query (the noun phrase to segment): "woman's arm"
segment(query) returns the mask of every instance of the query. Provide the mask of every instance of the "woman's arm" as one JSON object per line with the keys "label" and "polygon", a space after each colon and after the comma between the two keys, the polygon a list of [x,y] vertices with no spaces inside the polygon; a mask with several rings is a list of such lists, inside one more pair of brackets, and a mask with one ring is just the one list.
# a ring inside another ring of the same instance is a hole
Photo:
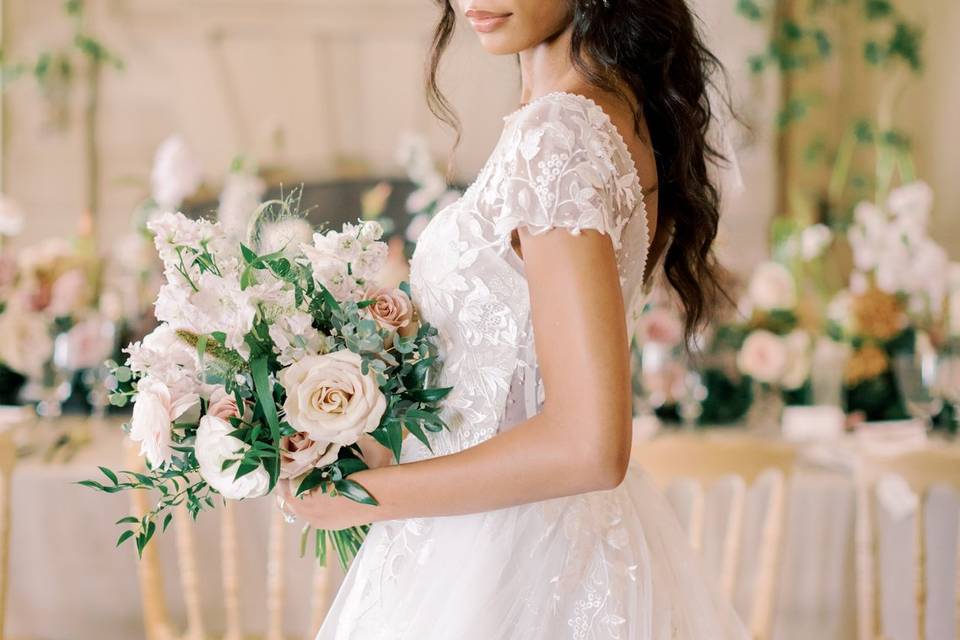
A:
{"label": "woman's arm", "polygon": [[336,529],[379,520],[473,513],[617,486],[626,474],[631,445],[631,392],[629,376],[629,354],[624,309],[613,247],[609,236],[592,229],[574,235],[559,228],[534,236],[521,226],[520,235],[531,301],[537,356],[546,392],[542,412],[509,430],[464,451],[415,462],[370,469],[350,475],[378,500],[379,506],[369,506],[315,492],[302,499],[286,499],[301,517],[321,528]]}

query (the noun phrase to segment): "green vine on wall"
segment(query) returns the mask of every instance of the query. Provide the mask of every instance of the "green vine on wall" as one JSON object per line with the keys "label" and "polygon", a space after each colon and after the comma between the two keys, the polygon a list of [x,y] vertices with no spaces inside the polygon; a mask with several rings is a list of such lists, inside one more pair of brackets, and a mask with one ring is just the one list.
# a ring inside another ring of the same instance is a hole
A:
{"label": "green vine on wall", "polygon": [[86,17],[84,0],[65,0],[63,4],[64,15],[71,21],[71,36],[69,42],[60,46],[39,52],[32,60],[9,61],[4,50],[0,48],[0,90],[4,90],[21,77],[32,76],[50,108],[50,122],[61,129],[67,125],[70,94],[77,78],[83,74],[84,67],[96,70],[106,65],[122,71],[124,65],[123,60],[112,51],[88,29]]}
{"label": "green vine on wall", "polygon": [[[790,129],[808,119],[817,108],[829,108],[829,99],[817,88],[803,87],[801,80],[812,76],[836,57],[841,38],[849,37],[851,21],[858,23],[863,33],[861,42],[857,43],[864,66],[882,74],[873,114],[856,116],[846,127],[840,140],[834,145],[822,134],[811,134],[799,156],[807,165],[828,167],[827,180],[804,189],[792,184],[781,185],[785,193],[781,206],[790,211],[807,208],[845,217],[854,202],[868,196],[881,200],[889,190],[896,173],[905,181],[913,178],[910,137],[895,126],[895,106],[905,77],[920,73],[923,68],[923,31],[903,14],[892,0],[736,0],[737,13],[750,21],[770,25],[770,39],[763,50],[749,57],[747,63],[753,74],[779,72],[785,87],[776,121],[782,143]],[[868,174],[855,172],[855,157],[872,156],[871,170]],[[787,154],[788,145],[780,144],[778,153]],[[807,191],[807,196],[798,195],[797,191]]]}

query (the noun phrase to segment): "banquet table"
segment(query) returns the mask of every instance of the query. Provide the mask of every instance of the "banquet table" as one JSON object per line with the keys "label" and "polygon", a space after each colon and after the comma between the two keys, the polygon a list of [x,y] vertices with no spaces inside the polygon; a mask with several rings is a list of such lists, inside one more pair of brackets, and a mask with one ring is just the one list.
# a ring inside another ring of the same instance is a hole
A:
{"label": "banquet table", "polygon": [[[78,480],[98,477],[97,465],[123,468],[123,436],[117,422],[95,428],[93,442],[67,462],[47,462],[39,455],[27,457],[15,466],[12,487],[12,524],[7,636],[40,640],[135,639],[144,637],[135,548],[129,543],[118,549],[113,546],[120,529],[113,522],[130,513],[129,497],[124,494],[102,494],[74,484]],[[852,458],[857,444],[849,441],[827,447],[803,446],[797,468],[790,481],[783,552],[779,574],[773,637],[777,640],[844,639],[855,637],[854,557],[853,550],[855,494]],[[269,517],[276,506],[271,498],[242,502],[237,510],[241,557],[242,608],[247,628],[254,632],[265,629],[266,555]],[[284,630],[293,637],[308,638],[308,604],[313,562],[299,556],[300,526],[288,526],[284,562],[287,598],[296,604],[287,607]],[[196,532],[204,613],[214,631],[222,626],[223,606],[220,590],[219,520],[216,513],[204,512],[198,520]],[[169,532],[156,537],[169,605],[174,618],[182,621],[185,616],[177,582],[174,536]],[[331,580],[335,586],[342,576],[334,561]],[[717,437],[739,437],[744,434],[734,429]]]}

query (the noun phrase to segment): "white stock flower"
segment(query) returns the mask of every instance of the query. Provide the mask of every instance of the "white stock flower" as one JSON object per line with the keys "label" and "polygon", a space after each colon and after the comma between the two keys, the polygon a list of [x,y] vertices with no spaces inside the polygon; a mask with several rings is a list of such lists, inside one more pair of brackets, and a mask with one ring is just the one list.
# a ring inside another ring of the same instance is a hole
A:
{"label": "white stock flower", "polygon": [[346,223],[341,232],[333,231],[313,234],[313,244],[302,244],[300,248],[305,258],[311,266],[314,279],[328,289],[339,300],[360,300],[368,281],[376,278],[386,261],[388,250],[386,243],[372,238],[383,233],[379,223],[367,221],[360,224]]}
{"label": "white stock flower", "polygon": [[172,460],[171,435],[171,424],[199,401],[198,394],[192,393],[176,396],[167,385],[160,381],[148,376],[138,381],[129,436],[131,440],[141,443],[140,453],[145,456],[153,468],[160,468]]}
{"label": "white stock flower", "polygon": [[210,334],[222,331],[226,336],[225,345],[246,357],[250,349],[243,339],[252,329],[256,313],[252,298],[252,289],[241,290],[238,277],[220,277],[210,272],[204,272],[197,281],[197,292],[180,285],[167,284],[162,287],[155,306],[157,320],[168,323],[173,329],[183,329],[199,334]]}
{"label": "white stock flower", "polygon": [[386,409],[386,399],[378,387],[372,368],[365,376],[361,371],[361,357],[348,349],[325,354],[307,357],[280,371],[278,377],[287,394],[284,406],[286,420],[298,431],[307,433],[314,441],[332,442],[345,446],[356,443],[360,435],[376,429]]}
{"label": "white stock flower", "polygon": [[925,181],[915,181],[891,190],[887,202],[887,208],[894,216],[917,226],[922,229],[926,229],[929,216],[933,208],[934,196],[932,188]]}
{"label": "white stock flower", "polygon": [[839,327],[847,334],[854,333],[853,296],[850,290],[840,290],[827,305],[826,312],[827,319],[835,324]]}
{"label": "white stock flower", "polygon": [[829,227],[823,224],[818,223],[805,228],[800,235],[800,250],[801,256],[804,261],[811,261],[821,256],[832,240],[833,234]]}
{"label": "white stock flower", "polygon": [[266,222],[261,229],[258,249],[261,254],[268,254],[282,250],[286,253],[295,254],[300,245],[310,242],[313,231],[312,227],[308,221],[300,217],[291,218],[287,217],[277,221]]}
{"label": "white stock flower", "polygon": [[22,232],[24,224],[24,213],[13,199],[0,193],[0,236],[12,237],[18,235]]}
{"label": "white stock flower", "polygon": [[162,209],[177,209],[185,199],[196,192],[202,181],[202,169],[185,142],[178,134],[166,139],[158,148],[155,154],[151,177],[152,197]]}
{"label": "white stock flower", "polygon": [[407,211],[413,213],[419,212],[424,210],[437,201],[447,190],[447,184],[440,175],[432,175],[417,189],[409,194],[406,203]]}
{"label": "white stock flower", "polygon": [[765,311],[791,309],[797,304],[797,293],[796,286],[792,273],[783,265],[776,262],[765,262],[758,266],[755,270],[749,284],[748,294],[755,308]]}
{"label": "white stock flower", "polygon": [[175,329],[166,324],[161,324],[139,342],[133,343],[124,349],[128,356],[126,364],[133,372],[163,382],[176,396],[199,392],[201,380],[197,350],[176,335]]}
{"label": "white stock flower", "polygon": [[737,364],[740,371],[761,383],[774,384],[779,384],[786,372],[789,363],[787,347],[783,339],[766,330],[755,330],[747,336],[737,356]]}
{"label": "white stock flower", "polygon": [[246,235],[249,223],[253,214],[261,203],[266,189],[266,183],[255,174],[245,171],[237,171],[228,173],[220,195],[218,213],[218,220],[228,236],[237,241],[247,242]]}
{"label": "white stock flower", "polygon": [[426,214],[417,214],[410,222],[407,227],[405,234],[407,239],[411,242],[417,242],[420,235],[430,221],[430,217]]}
{"label": "white stock flower", "polygon": [[235,429],[229,422],[221,418],[208,414],[201,418],[196,434],[195,453],[201,475],[208,484],[226,499],[237,500],[260,497],[266,494],[269,488],[269,473],[261,466],[236,480],[238,462],[223,470],[224,462],[241,459],[249,445],[229,434]]}

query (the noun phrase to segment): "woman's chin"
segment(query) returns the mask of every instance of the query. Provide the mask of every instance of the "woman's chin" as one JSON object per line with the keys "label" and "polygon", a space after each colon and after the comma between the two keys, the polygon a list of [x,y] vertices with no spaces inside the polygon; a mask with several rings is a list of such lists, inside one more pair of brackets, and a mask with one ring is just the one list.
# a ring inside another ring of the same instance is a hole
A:
{"label": "woman's chin", "polygon": [[477,33],[482,47],[486,52],[495,55],[511,55],[522,51],[525,47],[515,39],[510,37],[503,33]]}

